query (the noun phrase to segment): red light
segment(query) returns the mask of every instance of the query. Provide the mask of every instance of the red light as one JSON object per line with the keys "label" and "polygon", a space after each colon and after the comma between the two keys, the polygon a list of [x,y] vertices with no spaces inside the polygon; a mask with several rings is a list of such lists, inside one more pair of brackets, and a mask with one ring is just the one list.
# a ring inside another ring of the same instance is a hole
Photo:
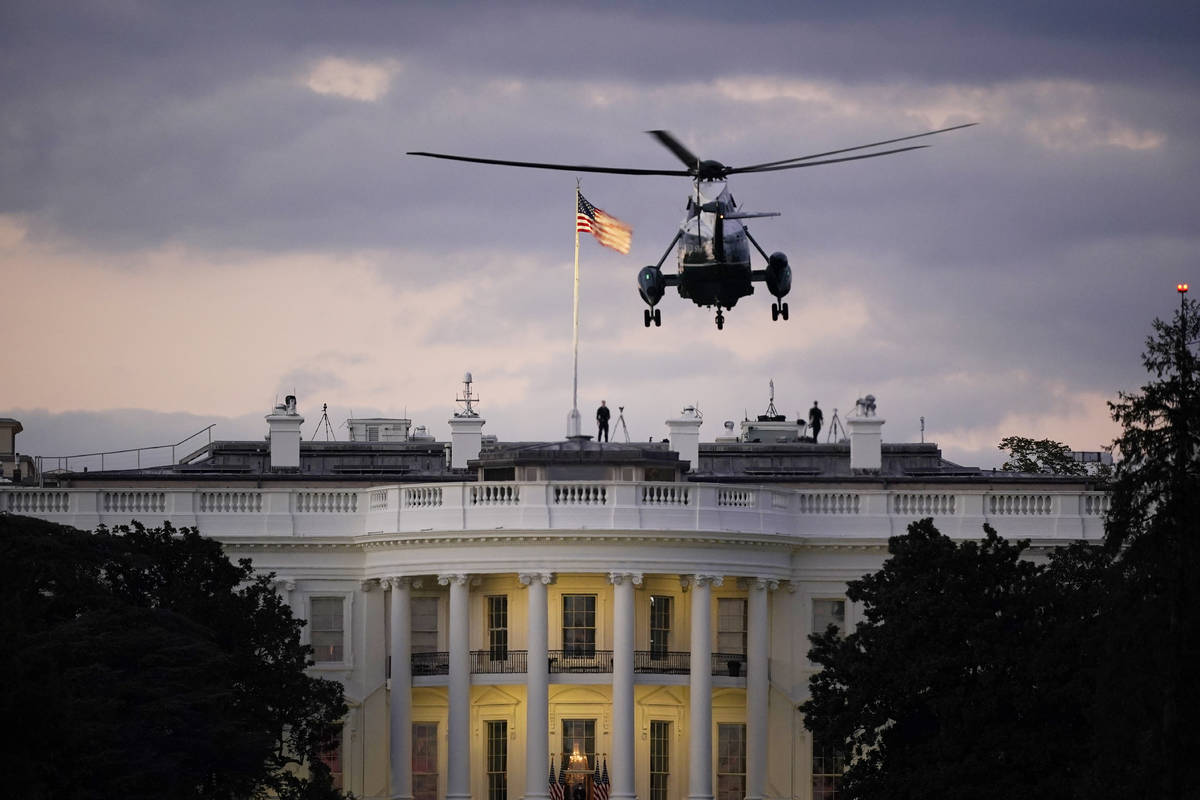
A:
{"label": "red light", "polygon": [[1189,289],[1189,284],[1185,283],[1178,283],[1177,286],[1177,291],[1180,293],[1186,293]]}

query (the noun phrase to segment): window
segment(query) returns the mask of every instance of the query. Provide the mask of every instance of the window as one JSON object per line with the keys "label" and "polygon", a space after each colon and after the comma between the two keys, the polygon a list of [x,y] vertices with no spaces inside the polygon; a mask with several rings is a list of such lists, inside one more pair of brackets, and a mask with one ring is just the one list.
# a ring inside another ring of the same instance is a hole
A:
{"label": "window", "polygon": [[845,768],[845,755],[842,750],[826,746],[814,739],[812,753],[812,794],[813,800],[837,800],[841,795],[842,776]]}
{"label": "window", "polygon": [[718,724],[718,735],[717,791],[715,800],[744,800],[745,794],[746,753],[744,724]]}
{"label": "window", "polygon": [[413,795],[414,800],[438,800],[438,780],[437,723],[414,723],[412,727],[412,761]]}
{"label": "window", "polygon": [[718,598],[718,605],[717,652],[724,654],[746,654],[746,622],[747,618],[746,603],[745,598]]}
{"label": "window", "polygon": [[330,770],[333,788],[341,790],[343,786],[342,745],[342,737],[340,731],[334,740],[324,749],[318,753],[318,757]]}
{"label": "window", "polygon": [[438,651],[438,597],[413,597],[411,601],[411,653],[425,653]]}
{"label": "window", "polygon": [[319,663],[335,663],[344,661],[344,615],[343,610],[344,602],[342,597],[312,597],[310,601],[310,641],[314,651],[314,662]]}
{"label": "window", "polygon": [[563,766],[567,769],[585,769],[592,771],[595,767],[595,719],[562,719],[562,744]]}
{"label": "window", "polygon": [[487,760],[486,764],[487,776],[487,800],[507,800],[507,722],[503,720],[493,720],[487,722]]}
{"label": "window", "polygon": [[379,441],[379,426],[375,425],[367,426],[367,442],[375,442]]}
{"label": "window", "polygon": [[813,616],[812,633],[823,634],[831,623],[837,627],[840,635],[845,635],[845,599],[838,598],[836,599],[813,599]]}
{"label": "window", "polygon": [[650,653],[652,659],[661,659],[666,657],[669,650],[669,640],[671,627],[672,605],[672,598],[668,596],[650,596]]}
{"label": "window", "polygon": [[669,787],[670,749],[671,722],[667,721],[651,720],[650,725],[650,789],[649,800],[667,800]]}
{"label": "window", "polygon": [[596,623],[595,616],[596,595],[563,595],[563,645],[564,655],[590,658],[595,656]]}
{"label": "window", "polygon": [[486,600],[486,625],[488,633],[488,643],[491,660],[506,660],[508,656],[508,599],[506,595],[488,596]]}

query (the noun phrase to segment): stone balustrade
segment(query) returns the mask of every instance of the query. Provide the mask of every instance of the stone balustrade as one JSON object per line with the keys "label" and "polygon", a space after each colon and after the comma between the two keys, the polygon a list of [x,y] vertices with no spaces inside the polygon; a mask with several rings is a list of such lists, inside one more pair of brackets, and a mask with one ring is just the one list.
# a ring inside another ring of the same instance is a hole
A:
{"label": "stone balustrade", "polygon": [[322,492],[305,489],[136,488],[66,489],[0,488],[0,512],[29,515],[86,529],[138,522],[153,526],[167,519],[175,526],[197,526],[204,534],[222,539],[269,536],[347,537],[465,531],[634,530],[784,536],[835,544],[840,540],[879,540],[904,531],[909,522],[931,515],[944,533],[962,538],[978,536],[985,521],[1009,538],[1058,539],[1101,539],[1109,498],[1102,492],[978,488],[953,491],[875,488],[823,490],[689,483],[588,482],[481,482],[383,486]]}

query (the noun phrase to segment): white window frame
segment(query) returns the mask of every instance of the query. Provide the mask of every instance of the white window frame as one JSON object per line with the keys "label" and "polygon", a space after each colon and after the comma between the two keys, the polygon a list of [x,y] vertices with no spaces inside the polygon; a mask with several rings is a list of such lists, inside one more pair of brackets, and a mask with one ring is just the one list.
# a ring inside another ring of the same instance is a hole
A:
{"label": "white window frame", "polygon": [[353,623],[353,606],[354,592],[334,590],[324,591],[314,590],[306,593],[304,603],[306,624],[303,629],[303,642],[311,646],[312,642],[311,632],[312,604],[313,599],[342,599],[342,661],[316,661],[311,669],[326,670],[344,670],[353,668],[354,663],[352,627]]}

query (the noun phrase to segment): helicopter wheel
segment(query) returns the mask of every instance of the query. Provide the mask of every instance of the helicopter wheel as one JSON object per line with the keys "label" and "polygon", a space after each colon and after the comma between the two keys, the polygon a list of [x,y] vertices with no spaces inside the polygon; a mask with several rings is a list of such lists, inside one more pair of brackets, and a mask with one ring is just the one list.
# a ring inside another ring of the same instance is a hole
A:
{"label": "helicopter wheel", "polygon": [[656,328],[661,326],[661,311],[658,309],[654,309],[651,317]]}
{"label": "helicopter wheel", "polygon": [[788,303],[784,302],[780,304],[780,316],[786,321],[789,317],[789,312]]}
{"label": "helicopter wheel", "polygon": [[771,307],[771,311],[772,321],[778,321],[780,314],[780,308],[777,303],[773,303]]}
{"label": "helicopter wheel", "polygon": [[717,313],[715,320],[717,329],[722,331],[724,323],[724,317],[719,307]]}
{"label": "helicopter wheel", "polygon": [[644,309],[644,326],[649,328],[651,324],[651,311],[648,309]]}

